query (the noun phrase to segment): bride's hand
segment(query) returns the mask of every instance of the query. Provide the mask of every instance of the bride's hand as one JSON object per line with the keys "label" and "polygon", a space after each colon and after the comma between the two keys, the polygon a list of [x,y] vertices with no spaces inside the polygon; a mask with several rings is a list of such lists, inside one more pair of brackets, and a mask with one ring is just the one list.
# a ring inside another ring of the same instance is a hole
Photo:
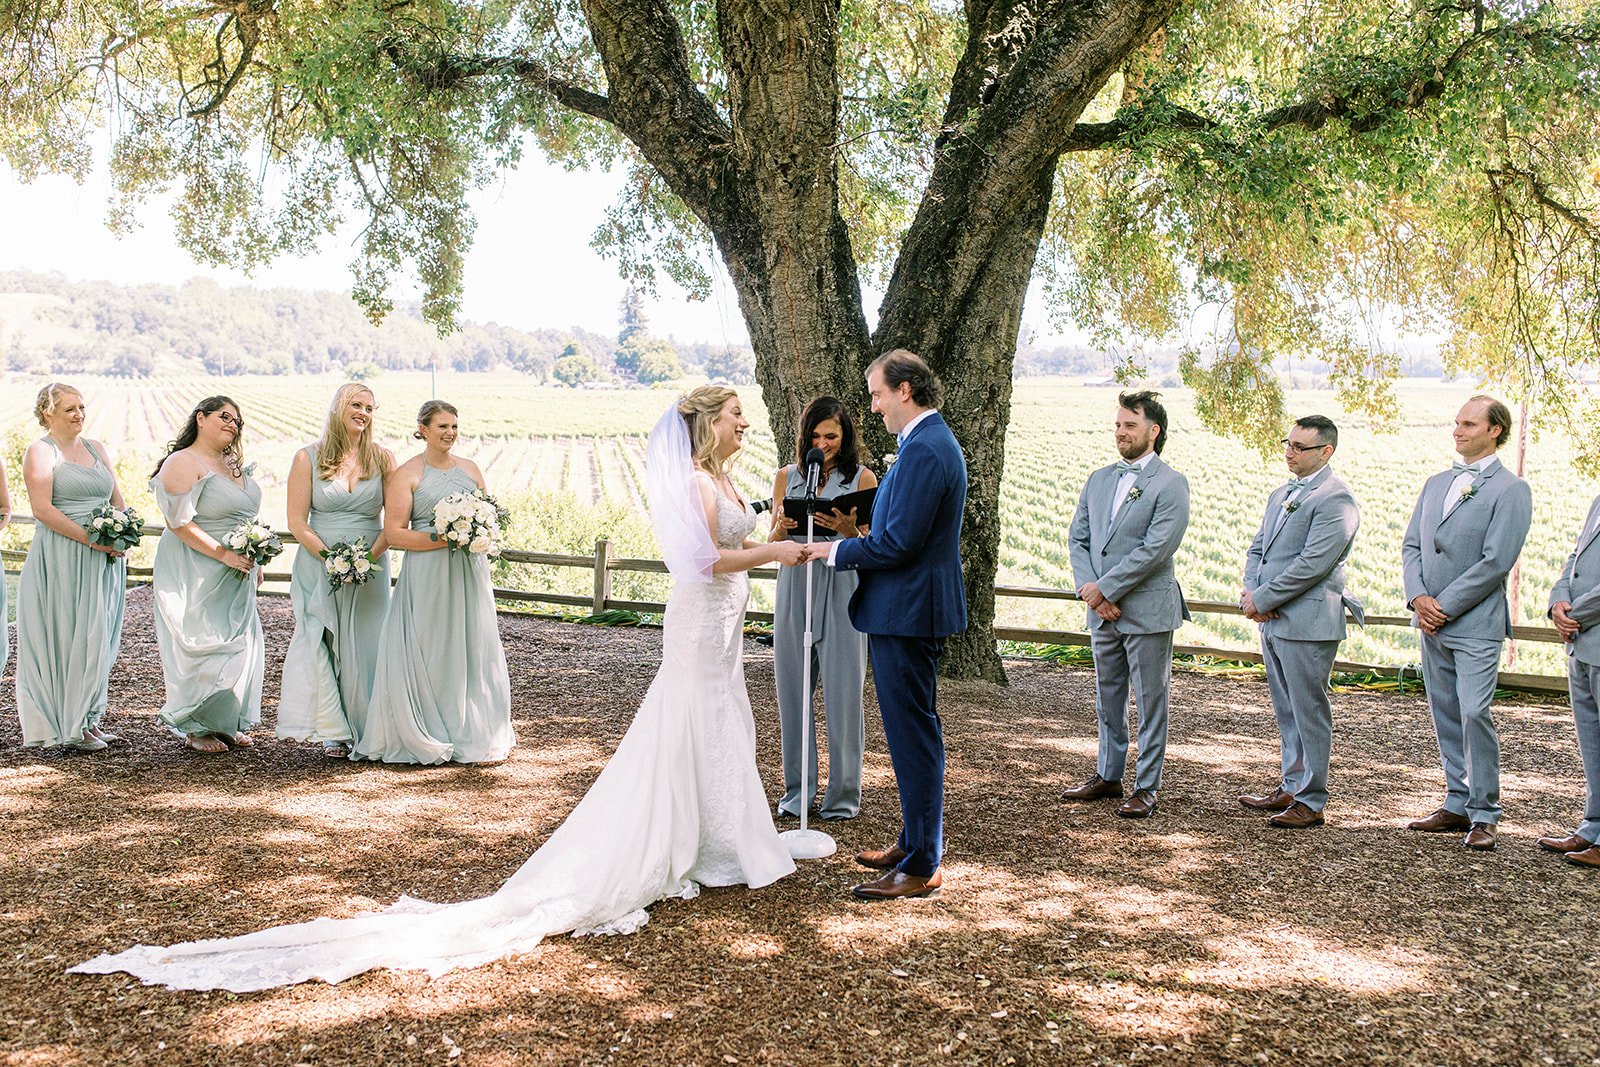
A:
{"label": "bride's hand", "polygon": [[805,555],[805,546],[795,541],[787,540],[773,542],[768,545],[773,550],[773,561],[788,566],[793,566],[803,562]]}

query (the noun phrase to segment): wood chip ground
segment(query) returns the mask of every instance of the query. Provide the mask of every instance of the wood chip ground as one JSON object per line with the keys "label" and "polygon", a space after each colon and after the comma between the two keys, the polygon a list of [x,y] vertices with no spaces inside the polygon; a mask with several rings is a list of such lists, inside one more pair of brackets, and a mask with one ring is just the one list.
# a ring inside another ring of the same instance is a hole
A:
{"label": "wood chip ground", "polygon": [[[1092,671],[1035,662],[1010,662],[1011,688],[946,683],[940,695],[949,753],[946,888],[940,901],[866,905],[850,899],[855,850],[889,844],[898,826],[896,792],[869,688],[865,813],[828,827],[840,850],[764,891],[724,890],[658,905],[643,932],[619,939],[552,938],[535,953],[438,978],[388,972],[252,995],[173,993],[120,976],[67,976],[65,967],[106,950],[212,936],[383,906],[402,894],[449,901],[492,893],[573,807],[623,733],[657,666],[661,634],[503,617],[519,746],[502,766],[401,769],[328,761],[315,747],[270,741],[280,657],[292,626],[285,601],[263,601],[269,648],[266,721],[258,747],[215,758],[188,753],[154,725],[163,691],[145,591],[133,594],[108,724],[131,743],[94,756],[21,749],[10,677],[0,687],[0,1057],[6,1067],[70,1064],[922,1064],[1600,1064],[1600,876],[1535,850],[1536,835],[1568,830],[1582,810],[1583,779],[1566,704],[1499,703],[1507,818],[1498,851],[1470,855],[1455,836],[1406,833],[1403,823],[1436,807],[1443,789],[1426,704],[1414,695],[1339,694],[1328,827],[1304,832],[1270,830],[1234,797],[1273,784],[1279,757],[1263,681],[1176,674],[1166,779],[1153,820],[1118,820],[1109,805],[1065,806],[1056,794],[1094,769]],[[770,650],[751,641],[745,651],[763,777],[774,800],[781,781]]]}

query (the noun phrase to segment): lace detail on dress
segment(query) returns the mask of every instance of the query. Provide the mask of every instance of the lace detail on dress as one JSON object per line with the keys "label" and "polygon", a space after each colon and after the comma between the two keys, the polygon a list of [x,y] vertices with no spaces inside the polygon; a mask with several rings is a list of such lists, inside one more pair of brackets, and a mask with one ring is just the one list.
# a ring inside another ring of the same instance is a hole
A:
{"label": "lace detail on dress", "polygon": [[[676,584],[667,604],[662,665],[632,724],[599,778],[559,828],[493,896],[444,906],[404,897],[384,912],[278,927],[239,937],[162,947],[141,946],[72,967],[78,973],[128,971],[148,983],[180,988],[250,991],[317,979],[332,982],[378,967],[423,970],[435,975],[533,949],[543,937],[562,932],[617,934],[634,932],[648,921],[647,906],[667,897],[694,898],[701,884],[765,886],[795,869],[776,831],[756,766],[754,724],[742,671],[743,619],[748,590],[747,575],[738,573]],[[717,544],[737,549],[757,523],[754,511],[719,496]]]}

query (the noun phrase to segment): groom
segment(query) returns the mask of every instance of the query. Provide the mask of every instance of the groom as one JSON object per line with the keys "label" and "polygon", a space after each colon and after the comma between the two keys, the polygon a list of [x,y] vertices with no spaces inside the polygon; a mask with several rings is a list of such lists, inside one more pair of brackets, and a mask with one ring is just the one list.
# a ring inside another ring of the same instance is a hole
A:
{"label": "groom", "polygon": [[823,559],[838,569],[860,570],[859,586],[850,603],[851,622],[869,637],[869,653],[886,737],[901,799],[903,828],[896,845],[884,850],[859,852],[857,862],[886,873],[851,889],[854,896],[869,900],[935,896],[939,892],[943,826],[944,747],[936,703],[937,670],[946,637],[966,629],[966,605],[959,547],[968,476],[960,447],[937,410],[943,386],[919,355],[896,349],[874,360],[866,374],[872,410],[882,416],[887,430],[898,435],[899,453],[877,490],[869,536],[808,545],[807,559]]}

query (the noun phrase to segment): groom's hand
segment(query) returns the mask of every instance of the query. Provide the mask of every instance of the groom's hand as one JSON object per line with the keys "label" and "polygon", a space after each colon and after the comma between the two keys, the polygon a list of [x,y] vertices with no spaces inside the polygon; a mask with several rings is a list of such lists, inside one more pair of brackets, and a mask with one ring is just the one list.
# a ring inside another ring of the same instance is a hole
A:
{"label": "groom's hand", "polygon": [[830,551],[830,542],[818,542],[802,546],[804,550],[800,563],[809,562],[817,560],[826,560]]}

